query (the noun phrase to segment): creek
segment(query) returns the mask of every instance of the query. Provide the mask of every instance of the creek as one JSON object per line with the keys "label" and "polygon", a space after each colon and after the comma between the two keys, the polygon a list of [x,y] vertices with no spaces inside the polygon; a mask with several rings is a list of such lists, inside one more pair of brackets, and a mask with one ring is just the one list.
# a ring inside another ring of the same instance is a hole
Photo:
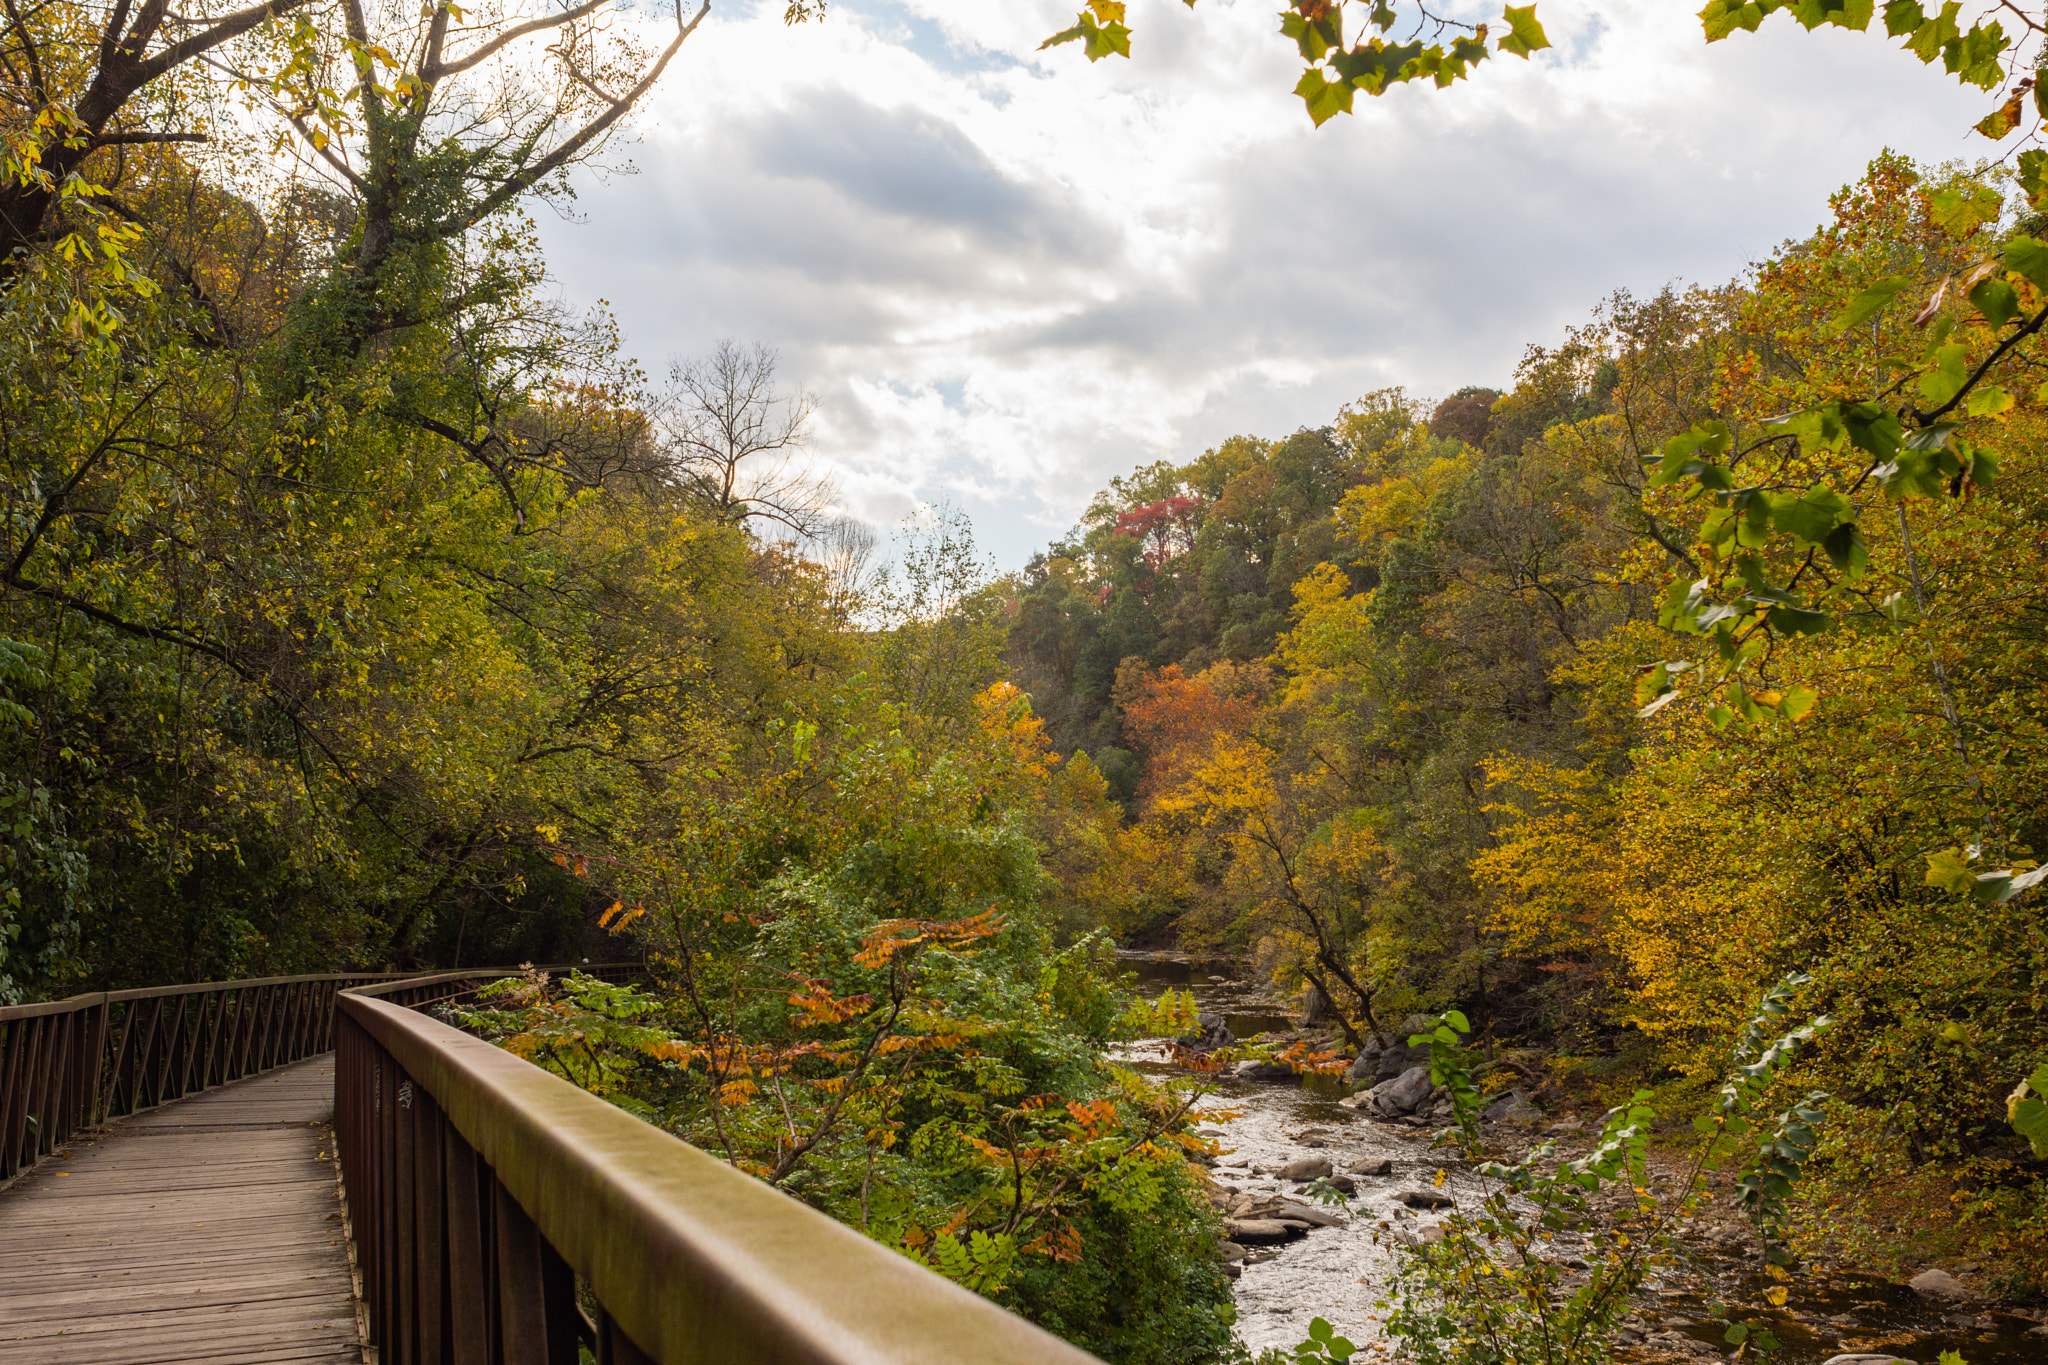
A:
{"label": "creek", "polygon": [[[1240,1335],[1255,1354],[1268,1347],[1290,1348],[1307,1337],[1311,1319],[1319,1316],[1382,1359],[1390,1349],[1376,1327],[1392,1263],[1392,1251],[1374,1240],[1385,1229],[1425,1230],[1439,1215],[1414,1212],[1397,1200],[1401,1192],[1431,1188],[1442,1169],[1446,1193],[1478,1195],[1481,1185],[1431,1146],[1431,1131],[1374,1122],[1338,1104],[1349,1089],[1335,1076],[1266,1083],[1225,1076],[1199,1105],[1199,1131],[1216,1139],[1222,1153],[1211,1173],[1223,1188],[1295,1195],[1299,1187],[1272,1174],[1290,1161],[1327,1156],[1338,1173],[1381,1159],[1392,1164],[1390,1177],[1359,1177],[1341,1227],[1315,1229],[1297,1240],[1248,1254],[1235,1287]],[[1651,1362],[1722,1359],[1726,1350],[1707,1303],[1714,1294],[1741,1305],[1748,1320],[1766,1322],[1784,1346],[1776,1365],[1817,1365],[1842,1352],[1886,1353],[1931,1365],[1943,1350],[1959,1350],[1968,1365],[2048,1365],[2048,1328],[2027,1317],[1969,1304],[1935,1304],[1876,1276],[1834,1270],[1800,1277],[1786,1306],[1772,1309],[1760,1297],[1768,1282],[1734,1261],[1717,1260],[1704,1249],[1692,1270],[1651,1282],[1617,1360]],[[1280,1005],[1239,981],[1235,961],[1176,953],[1122,952],[1118,959],[1148,997],[1167,987],[1190,990],[1205,1013],[1220,1014],[1239,1040],[1294,1027]],[[1171,1061],[1169,1041],[1155,1038],[1120,1047],[1116,1059],[1147,1073],[1187,1075]]]}

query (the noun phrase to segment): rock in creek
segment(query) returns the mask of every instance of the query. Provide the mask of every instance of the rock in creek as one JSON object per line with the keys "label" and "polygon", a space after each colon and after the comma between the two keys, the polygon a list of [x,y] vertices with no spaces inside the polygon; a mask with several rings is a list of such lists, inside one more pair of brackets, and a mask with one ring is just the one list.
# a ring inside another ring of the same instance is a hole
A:
{"label": "rock in creek", "polygon": [[1342,1227],[1346,1221],[1342,1216],[1329,1210],[1306,1205],[1293,1201],[1286,1201],[1280,1216],[1285,1219],[1299,1221],[1320,1227]]}
{"label": "rock in creek", "polygon": [[1331,1176],[1333,1172],[1332,1162],[1326,1157],[1298,1159],[1281,1167],[1276,1173],[1279,1178],[1294,1181],[1310,1181]]}
{"label": "rock in creek", "polygon": [[1411,1208],[1420,1209],[1441,1209],[1454,1207],[1454,1201],[1450,1196],[1435,1190],[1409,1190],[1398,1193],[1394,1198]]}
{"label": "rock in creek", "polygon": [[1915,1276],[1908,1283],[1910,1289],[1923,1298],[1954,1301],[1966,1300],[1974,1297],[1968,1289],[1947,1272],[1939,1269],[1928,1269]]}
{"label": "rock in creek", "polygon": [[1394,1118],[1408,1115],[1423,1107],[1436,1088],[1431,1081],[1428,1066],[1412,1066],[1392,1080],[1383,1081],[1370,1091],[1363,1109],[1384,1118]]}
{"label": "rock in creek", "polygon": [[1241,1262],[1246,1254],[1246,1248],[1238,1243],[1227,1240],[1219,1243],[1219,1249],[1224,1260],[1229,1263]]}
{"label": "rock in creek", "polygon": [[1397,1077],[1418,1065],[1427,1066],[1430,1054],[1427,1043],[1410,1046],[1407,1040],[1413,1035],[1427,1031],[1431,1026],[1431,1021],[1420,1015],[1412,1015],[1405,1019],[1396,1031],[1393,1041],[1382,1049],[1376,1060],[1374,1072],[1376,1079],[1383,1081]]}
{"label": "rock in creek", "polygon": [[1519,1090],[1511,1090],[1488,1106],[1482,1113],[1482,1122],[1537,1122],[1545,1117],[1542,1110],[1529,1101]]}
{"label": "rock in creek", "polygon": [[1222,1015],[1204,1012],[1197,1015],[1197,1029],[1192,1033],[1177,1040],[1183,1046],[1197,1052],[1206,1052],[1231,1044],[1234,1040]]}
{"label": "rock in creek", "polygon": [[1910,1361],[1887,1354],[1841,1354],[1830,1358],[1822,1365],[1915,1365]]}
{"label": "rock in creek", "polygon": [[1233,1074],[1240,1079],[1259,1081],[1288,1081],[1297,1079],[1297,1074],[1292,1067],[1285,1063],[1268,1060],[1250,1059],[1239,1063]]}
{"label": "rock in creek", "polygon": [[1440,1225],[1430,1224],[1417,1229],[1401,1228],[1394,1229],[1392,1234],[1395,1239],[1410,1247],[1416,1247],[1436,1242],[1445,1235]]}
{"label": "rock in creek", "polygon": [[1393,1163],[1389,1158],[1361,1160],[1351,1168],[1353,1174],[1371,1177],[1385,1177],[1393,1175]]}
{"label": "rock in creek", "polygon": [[1231,1241],[1242,1246],[1270,1244],[1289,1240],[1299,1235],[1304,1226],[1271,1219],[1226,1219],[1224,1223],[1225,1232]]}

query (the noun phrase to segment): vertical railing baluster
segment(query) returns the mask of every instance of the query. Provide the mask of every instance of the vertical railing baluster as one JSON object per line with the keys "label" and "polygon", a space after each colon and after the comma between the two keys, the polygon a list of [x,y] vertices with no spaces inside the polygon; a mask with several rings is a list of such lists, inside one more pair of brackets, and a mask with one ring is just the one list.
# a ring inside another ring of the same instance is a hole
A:
{"label": "vertical railing baluster", "polygon": [[418,1359],[422,1365],[447,1365],[450,1352],[447,1338],[446,1203],[444,1142],[448,1127],[438,1104],[421,1087],[414,1088],[414,1123],[415,1259]]}
{"label": "vertical railing baluster", "polygon": [[37,1016],[34,1038],[34,1069],[28,1095],[32,1127],[26,1150],[26,1164],[33,1164],[44,1155],[48,1126],[47,1122],[56,1038],[55,1017],[50,1015]]}
{"label": "vertical railing baluster", "polygon": [[549,1354],[548,1316],[544,1297],[542,1239],[533,1221],[494,1177],[492,1184],[496,1230],[497,1287],[500,1352],[496,1359],[504,1365],[555,1365]]}
{"label": "vertical railing baluster", "polygon": [[479,1194],[485,1171],[472,1148],[451,1125],[444,1125],[444,1150],[447,1268],[447,1310],[450,1328],[451,1365],[489,1365],[491,1358],[491,1250],[493,1242],[488,1225],[488,1204]]}
{"label": "vertical railing baluster", "polygon": [[597,1340],[596,1351],[598,1365],[654,1365],[652,1358],[646,1355],[617,1324],[599,1303],[595,1323]]}
{"label": "vertical railing baluster", "polygon": [[418,1365],[420,1358],[418,1332],[420,1323],[419,1306],[418,1226],[422,1213],[416,1171],[419,1110],[417,1088],[402,1072],[397,1091],[396,1139],[393,1168],[397,1222],[395,1238],[399,1332],[379,1361],[388,1359],[399,1365]]}

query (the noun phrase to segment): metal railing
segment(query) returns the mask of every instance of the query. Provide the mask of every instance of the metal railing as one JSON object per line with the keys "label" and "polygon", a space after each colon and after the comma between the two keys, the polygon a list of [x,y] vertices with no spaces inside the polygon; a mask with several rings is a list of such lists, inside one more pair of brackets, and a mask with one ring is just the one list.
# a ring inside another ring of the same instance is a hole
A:
{"label": "metal railing", "polygon": [[[336,1131],[371,1340],[383,1365],[575,1365],[586,1343],[602,1365],[942,1365],[1096,1365],[1092,1357],[843,1225],[509,1052],[392,1002],[405,987],[371,986],[343,993],[336,1005]],[[452,974],[434,983],[456,994],[479,981]]]}
{"label": "metal railing", "polygon": [[44,1003],[0,1007],[0,1181],[12,1177],[57,1149],[79,1130],[332,1049],[333,999],[346,987],[393,980],[390,973],[351,973],[257,979],[87,994]]}
{"label": "metal railing", "polygon": [[[0,1182],[13,1177],[55,1151],[80,1130],[333,1049],[334,998],[346,988],[388,982],[387,997],[409,1006],[441,999],[453,989],[448,974],[354,972],[255,979],[93,993],[43,1003],[0,1007]],[[639,968],[585,965],[580,970],[613,977]],[[508,973],[497,969],[457,975],[454,979],[480,982]]]}

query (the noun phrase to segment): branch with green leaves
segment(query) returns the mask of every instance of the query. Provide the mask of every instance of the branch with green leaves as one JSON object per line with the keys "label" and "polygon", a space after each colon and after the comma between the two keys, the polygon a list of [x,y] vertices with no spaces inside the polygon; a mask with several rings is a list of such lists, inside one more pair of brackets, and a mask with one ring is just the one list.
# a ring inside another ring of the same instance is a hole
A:
{"label": "branch with green leaves", "polygon": [[[1919,499],[1967,499],[1999,477],[1997,453],[1962,433],[1968,419],[2000,417],[2019,402],[2003,381],[2048,321],[2048,241],[2017,233],[1993,251],[1929,281],[1905,332],[1912,344],[1877,360],[1878,372],[1897,376],[1880,392],[1835,398],[1760,423],[1745,437],[1721,417],[1705,420],[1669,440],[1645,461],[1648,489],[1677,488],[1685,500],[1705,504],[1692,549],[1700,577],[1672,582],[1660,604],[1659,625],[1711,645],[1708,719],[1719,730],[1738,720],[1801,719],[1817,700],[1811,687],[1759,688],[1740,676],[1780,639],[1825,633],[1848,614],[1872,609],[1864,585],[1870,559],[1859,498],[1873,491],[1893,506]],[[2003,200],[1991,187],[1968,181],[1927,195],[1927,221],[1963,250],[2000,216]],[[1878,335],[1888,309],[1917,291],[1911,277],[1894,274],[1863,289],[1828,322],[1835,336]],[[1649,669],[1638,690],[1639,716],[1646,719],[1680,698],[1692,661],[1664,661]],[[1895,621],[1910,607],[1900,594],[1881,605]],[[2036,207],[2048,203],[2048,180],[2031,184]]]}
{"label": "branch with green leaves", "polygon": [[[1377,96],[1398,85],[1428,79],[1441,89],[1467,77],[1477,64],[1502,52],[1524,57],[1551,45],[1532,5],[1506,7],[1498,26],[1466,23],[1434,13],[1418,0],[1298,0],[1280,14],[1282,34],[1296,43],[1307,66],[1295,90],[1318,127],[1339,113],[1351,113],[1356,92]],[[1904,51],[1970,86],[2005,96],[1974,128],[1996,141],[2024,126],[2037,131],[2048,103],[2031,70],[2044,25],[2012,4],[1992,4],[1965,29],[1958,0],[1948,0],[1932,13],[1915,0],[1891,0],[1880,8],[1871,0],[1712,0],[1697,14],[1709,44],[1755,29],[1781,11],[1810,31],[1825,26],[1865,32],[1882,16],[1885,33]],[[1091,62],[1113,55],[1131,57],[1131,36],[1124,0],[1088,0],[1072,26],[1046,39],[1040,49],[1078,41]],[[2022,29],[2017,38],[2006,33],[1998,14],[2007,13]],[[1364,21],[1346,24],[1354,2]],[[806,4],[792,3],[791,15],[809,11]]]}
{"label": "branch with green leaves", "polygon": [[[1375,97],[1398,85],[1427,79],[1441,89],[1467,77],[1477,64],[1503,52],[1525,58],[1550,45],[1532,5],[1506,7],[1497,27],[1487,23],[1469,24],[1432,13],[1425,5],[1376,0],[1368,7],[1358,0],[1363,22],[1346,23],[1354,0],[1301,0],[1280,15],[1282,34],[1295,43],[1306,66],[1294,90],[1318,127],[1339,113],[1350,113],[1358,91]],[[1131,37],[1124,0],[1088,0],[1072,27],[1048,37],[1041,49],[1078,41],[1091,62],[1113,55],[1131,57]]]}

